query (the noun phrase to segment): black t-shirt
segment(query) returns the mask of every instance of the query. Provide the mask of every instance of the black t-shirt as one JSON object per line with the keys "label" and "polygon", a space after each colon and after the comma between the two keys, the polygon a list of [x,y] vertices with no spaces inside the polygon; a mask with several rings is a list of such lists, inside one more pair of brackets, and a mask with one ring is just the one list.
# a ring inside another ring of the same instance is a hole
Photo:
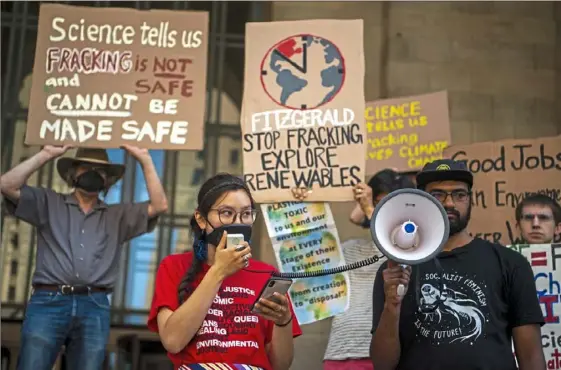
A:
{"label": "black t-shirt", "polygon": [[[538,300],[532,270],[527,260],[519,252],[477,238],[465,246],[449,252],[443,252],[438,257],[442,270],[438,269],[434,259],[413,267],[410,283],[402,304],[399,329],[401,345],[401,356],[397,370],[492,370],[511,370],[517,368],[513,354],[511,340],[513,327],[531,324],[544,324],[544,318]],[[387,267],[387,261],[378,270],[374,285],[373,300],[373,333],[376,328],[383,310],[384,296],[382,271]],[[420,276],[419,295],[421,305],[434,303],[436,297],[445,297],[444,303],[440,303],[437,310],[429,314],[419,313],[415,290]],[[446,292],[443,296],[441,290]]]}

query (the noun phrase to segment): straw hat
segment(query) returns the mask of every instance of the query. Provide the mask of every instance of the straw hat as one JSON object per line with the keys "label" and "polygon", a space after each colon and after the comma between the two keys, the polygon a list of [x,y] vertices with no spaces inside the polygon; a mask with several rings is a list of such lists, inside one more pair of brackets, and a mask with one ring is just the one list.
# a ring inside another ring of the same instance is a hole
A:
{"label": "straw hat", "polygon": [[115,184],[123,175],[125,171],[125,166],[120,164],[115,164],[110,162],[106,149],[84,148],[79,148],[76,153],[75,157],[64,157],[59,159],[57,163],[57,170],[59,174],[65,182],[72,186],[69,176],[69,172],[72,168],[83,164],[98,165],[103,168],[107,175],[107,188]]}

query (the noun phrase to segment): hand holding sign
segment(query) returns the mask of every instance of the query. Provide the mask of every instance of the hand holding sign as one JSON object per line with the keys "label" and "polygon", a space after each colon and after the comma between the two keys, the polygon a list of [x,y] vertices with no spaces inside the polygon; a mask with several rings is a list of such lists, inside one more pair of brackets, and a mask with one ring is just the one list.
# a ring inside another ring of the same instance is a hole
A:
{"label": "hand holding sign", "polygon": [[302,202],[307,198],[310,193],[312,193],[312,190],[307,188],[293,188],[292,190],[292,194],[294,197],[296,199]]}
{"label": "hand holding sign", "polygon": [[369,218],[370,218],[374,210],[372,191],[371,187],[364,183],[358,183],[354,189],[355,199],[358,203],[363,213]]}
{"label": "hand holding sign", "polygon": [[125,144],[121,147],[124,149],[130,154],[137,160],[140,162],[145,159],[150,158],[150,155],[148,149],[142,148],[141,148],[134,146]]}
{"label": "hand holding sign", "polygon": [[57,146],[49,145],[45,145],[42,150],[44,153],[48,154],[51,159],[53,159],[58,157],[64,154],[69,150],[73,148],[71,145]]}

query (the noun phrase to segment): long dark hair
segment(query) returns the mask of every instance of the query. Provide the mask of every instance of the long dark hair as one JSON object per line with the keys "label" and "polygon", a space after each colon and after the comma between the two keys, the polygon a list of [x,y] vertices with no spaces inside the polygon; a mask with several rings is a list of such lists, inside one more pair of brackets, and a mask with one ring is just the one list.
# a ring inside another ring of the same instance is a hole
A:
{"label": "long dark hair", "polygon": [[399,189],[408,188],[415,188],[415,185],[412,180],[405,176],[391,169],[384,169],[375,174],[369,181],[368,184],[372,189],[372,193],[373,201],[381,194],[387,194]]}
{"label": "long dark hair", "polygon": [[[223,196],[229,191],[244,190],[250,198],[252,207],[255,205],[249,189],[241,178],[227,173],[220,173],[207,180],[200,188],[197,199],[198,203],[197,209],[202,216],[207,218],[208,214],[213,205]],[[179,304],[181,304],[188,298],[195,288],[194,281],[201,272],[203,264],[206,259],[206,251],[205,232],[201,229],[196,221],[194,214],[190,221],[190,226],[194,236],[193,247],[194,256],[191,265],[182,279],[178,287],[178,294]]]}

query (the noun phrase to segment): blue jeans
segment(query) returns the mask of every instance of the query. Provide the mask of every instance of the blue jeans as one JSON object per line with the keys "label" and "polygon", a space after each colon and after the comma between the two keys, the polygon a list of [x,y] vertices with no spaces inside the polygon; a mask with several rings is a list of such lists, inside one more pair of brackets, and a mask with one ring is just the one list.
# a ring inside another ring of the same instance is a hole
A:
{"label": "blue jeans", "polygon": [[59,292],[49,291],[34,291],[27,305],[22,330],[22,342],[16,370],[51,370],[61,350],[62,344],[66,345],[67,369],[94,370],[101,369],[104,361],[106,344],[108,339],[110,326],[110,304],[106,293],[92,293],[85,295],[64,295]]}

